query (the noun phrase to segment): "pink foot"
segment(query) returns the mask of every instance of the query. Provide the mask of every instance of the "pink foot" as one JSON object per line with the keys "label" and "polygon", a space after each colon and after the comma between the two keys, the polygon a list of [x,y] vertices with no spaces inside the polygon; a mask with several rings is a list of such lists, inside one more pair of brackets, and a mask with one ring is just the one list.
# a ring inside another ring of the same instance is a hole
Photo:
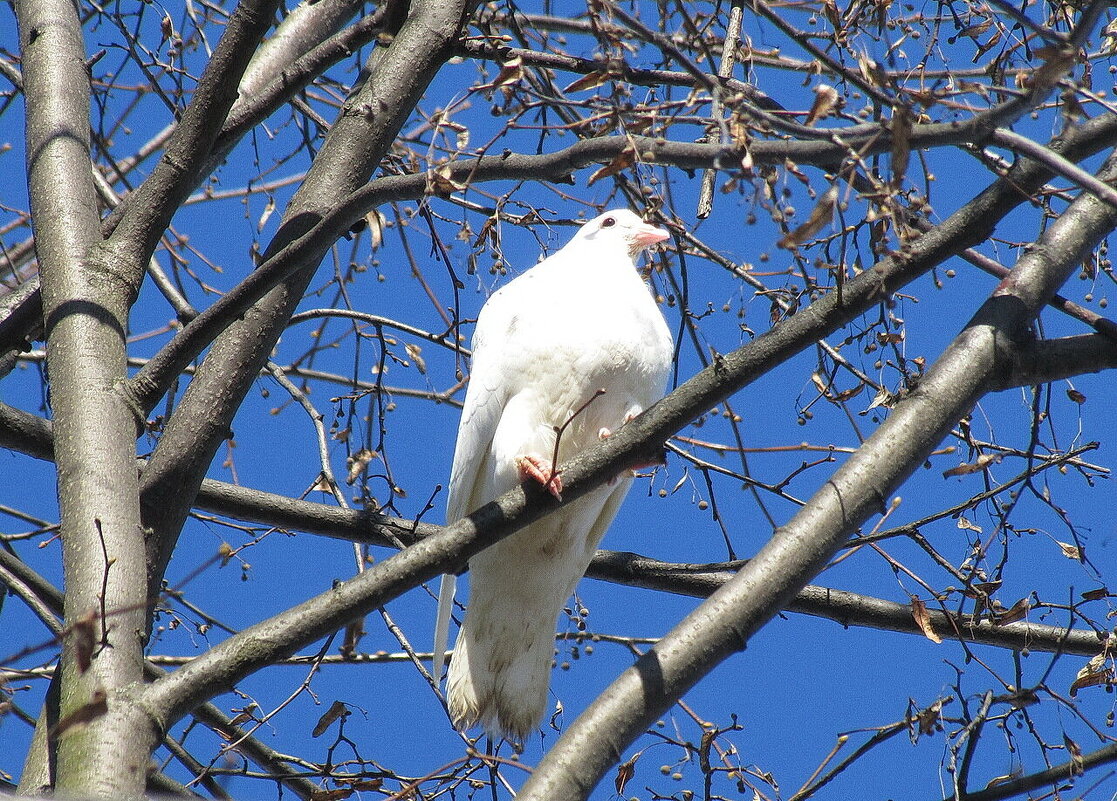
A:
{"label": "pink foot", "polygon": [[530,478],[538,482],[558,500],[562,500],[561,494],[563,486],[560,475],[556,472],[551,462],[535,454],[527,454],[517,459],[517,464],[521,477],[525,479]]}

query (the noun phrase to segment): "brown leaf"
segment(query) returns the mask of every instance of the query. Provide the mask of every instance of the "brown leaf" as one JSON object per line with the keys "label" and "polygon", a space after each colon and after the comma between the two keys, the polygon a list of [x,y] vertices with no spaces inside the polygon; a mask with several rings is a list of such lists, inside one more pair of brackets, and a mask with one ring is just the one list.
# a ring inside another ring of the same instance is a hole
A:
{"label": "brown leaf", "polygon": [[429,180],[428,182],[431,192],[438,195],[448,195],[457,191],[462,191],[468,188],[466,184],[454,180],[452,170],[449,165],[444,165],[428,174]]}
{"label": "brown leaf", "polygon": [[1081,593],[1082,598],[1089,601],[1102,599],[1109,597],[1110,593],[1106,587],[1099,588]]}
{"label": "brown leaf", "polygon": [[915,719],[918,726],[918,731],[920,735],[931,735],[940,729],[940,723],[941,711],[943,704],[943,700],[939,699],[928,707],[919,711],[916,715]]}
{"label": "brown leaf", "polygon": [[75,709],[61,719],[50,731],[49,737],[56,739],[72,729],[86,725],[97,718],[107,713],[107,696],[104,690],[98,689],[92,693],[90,701]]}
{"label": "brown leaf", "polygon": [[1070,559],[1073,559],[1077,561],[1082,561],[1082,553],[1080,548],[1072,544],[1059,541],[1055,541],[1062,551],[1063,555]]}
{"label": "brown leaf", "polygon": [[1084,404],[1086,400],[1086,396],[1077,390],[1072,388],[1067,390],[1067,397],[1078,405]]}
{"label": "brown leaf", "polygon": [[353,485],[372,460],[379,456],[374,450],[364,448],[359,450],[350,457],[348,461],[348,472],[346,481],[348,485]]}
{"label": "brown leaf", "polygon": [[993,454],[982,454],[973,464],[963,464],[947,470],[943,472],[943,477],[949,477],[972,474],[982,471],[990,464],[998,460],[997,456]]}
{"label": "brown leaf", "polygon": [[831,186],[822,196],[806,221],[781,239],[777,244],[781,248],[792,250],[800,244],[813,237],[827,225],[832,219],[838,195],[837,186]]}
{"label": "brown leaf", "polygon": [[812,89],[816,96],[804,122],[805,125],[810,126],[831,113],[837,104],[839,95],[835,87],[822,83]]}
{"label": "brown leaf", "polygon": [[1082,775],[1084,772],[1084,765],[1080,746],[1074,741],[1064,732],[1063,737],[1064,745],[1068,753],[1071,757],[1071,775]]}
{"label": "brown leaf", "polygon": [[1035,55],[1043,60],[1043,64],[1027,76],[1024,83],[1028,87],[1042,92],[1053,87],[1074,64],[1076,58],[1074,49],[1068,45],[1064,47],[1052,45],[1035,49]]}
{"label": "brown leaf", "polygon": [[377,210],[372,210],[364,217],[370,236],[370,248],[375,251],[382,245],[383,239],[384,216]]}
{"label": "brown leaf", "polygon": [[511,85],[519,81],[523,76],[523,64],[521,56],[515,56],[503,63],[497,76],[491,83],[483,85],[477,88],[482,90]]}
{"label": "brown leaf", "polygon": [[404,346],[405,350],[409,357],[414,363],[420,374],[426,374],[426,364],[421,355],[422,349],[420,345],[409,343]]}
{"label": "brown leaf", "polygon": [[960,515],[957,522],[957,527],[962,530],[968,530],[980,534],[982,533],[982,528],[964,516]]}
{"label": "brown leaf", "polygon": [[345,704],[335,700],[324,714],[318,720],[312,732],[312,737],[317,738],[327,731],[332,723],[347,716],[349,712]]}
{"label": "brown leaf", "polygon": [[586,184],[590,186],[600,179],[617,174],[630,167],[635,163],[636,157],[636,151],[634,145],[630,144],[608,164],[603,166],[593,173]]}
{"label": "brown leaf", "polygon": [[1027,598],[1019,599],[1010,609],[995,616],[994,621],[996,625],[1007,625],[1018,621],[1025,618],[1030,608],[1030,603]]}
{"label": "brown leaf", "polygon": [[311,801],[340,801],[351,796],[355,792],[355,788],[345,787],[346,788],[324,789],[317,789],[312,792],[310,796]]}
{"label": "brown leaf", "polygon": [[576,92],[595,88],[607,82],[611,77],[609,71],[598,70],[589,73],[575,80],[564,89],[564,93]]}
{"label": "brown leaf", "polygon": [[917,597],[913,595],[911,599],[912,612],[914,620],[921,630],[925,637],[937,644],[942,643],[942,639],[934,630],[929,613],[925,604]]}
{"label": "brown leaf", "polygon": [[639,753],[631,759],[618,766],[617,773],[615,780],[615,787],[618,795],[623,795],[625,787],[630,779],[634,776],[636,762],[639,757]]}
{"label": "brown leaf", "polygon": [[1073,698],[1080,688],[1114,683],[1115,679],[1113,670],[1107,664],[1106,653],[1101,653],[1092,657],[1086,665],[1078,671],[1076,678],[1070,688],[1070,694]]}

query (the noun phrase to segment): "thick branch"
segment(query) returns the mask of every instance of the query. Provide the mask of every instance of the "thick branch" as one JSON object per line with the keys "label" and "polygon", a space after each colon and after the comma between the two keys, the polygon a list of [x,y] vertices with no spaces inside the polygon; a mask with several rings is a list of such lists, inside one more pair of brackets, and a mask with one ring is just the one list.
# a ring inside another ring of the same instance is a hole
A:
{"label": "thick branch", "polygon": [[[537,767],[517,797],[523,800],[553,798],[585,799],[626,747],[664,711],[716,665],[745,646],[752,635],[791,600],[826,563],[849,536],[871,516],[884,510],[893,492],[922,463],[950,429],[1009,367],[1003,344],[1026,340],[1033,317],[1096,245],[1117,223],[1117,210],[1088,195],[1082,195],[1047,230],[1039,242],[1022,259],[913,390],[870,437],[790,521],[738,573],[621,676],[575,721]],[[1106,167],[1102,178],[1112,181],[1115,158]]]}
{"label": "thick branch", "polygon": [[[17,4],[26,98],[29,190],[40,273],[58,469],[58,486],[66,594],[65,625],[70,629],[83,617],[93,614],[98,632],[93,653],[77,653],[74,638],[63,640],[61,689],[58,714],[67,715],[88,704],[96,691],[112,695],[107,712],[83,728],[70,730],[46,747],[57,748],[56,777],[47,776],[43,748],[32,748],[25,771],[27,783],[37,786],[49,782],[74,795],[137,795],[143,792],[148,751],[130,735],[135,723],[130,709],[117,703],[115,692],[141,680],[142,648],[135,631],[143,629],[143,593],[134,582],[144,575],[132,415],[116,389],[125,377],[125,330],[130,293],[127,278],[92,257],[101,240],[89,151],[89,77],[84,64],[83,37],[75,6],[67,0],[35,0]],[[115,605],[111,627],[105,616],[107,603]]]}

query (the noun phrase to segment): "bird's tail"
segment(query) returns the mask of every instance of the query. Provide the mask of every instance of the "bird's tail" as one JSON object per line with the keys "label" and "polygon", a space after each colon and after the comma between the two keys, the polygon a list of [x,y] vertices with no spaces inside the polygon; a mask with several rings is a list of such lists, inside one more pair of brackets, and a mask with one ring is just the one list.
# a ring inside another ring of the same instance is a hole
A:
{"label": "bird's tail", "polygon": [[431,671],[436,684],[440,682],[445,665],[448,642],[449,626],[452,613],[456,588],[456,576],[452,574],[443,574],[440,581],[433,650]]}
{"label": "bird's tail", "polygon": [[490,736],[521,742],[537,730],[545,713],[554,648],[554,613],[548,610],[542,614],[523,614],[525,610],[516,610],[511,614],[499,614],[470,605],[459,633],[450,665],[447,684],[447,698],[450,714],[456,726],[462,730],[479,723]]}

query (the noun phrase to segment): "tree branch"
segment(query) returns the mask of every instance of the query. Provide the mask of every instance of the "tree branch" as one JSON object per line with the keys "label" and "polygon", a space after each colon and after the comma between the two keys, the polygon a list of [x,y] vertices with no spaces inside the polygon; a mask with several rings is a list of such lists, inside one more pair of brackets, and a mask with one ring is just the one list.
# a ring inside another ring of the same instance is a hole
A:
{"label": "tree branch", "polygon": [[[1009,366],[1003,344],[1026,339],[1032,318],[1093,248],[1117,223],[1117,210],[1088,195],[1082,195],[1051,225],[1034,248],[1024,255],[1013,270],[921,380],[916,388],[792,519],[733,578],[679,624],[631,668],[622,673],[564,733],[518,793],[520,801],[549,798],[584,799],[626,747],[660,715],[717,664],[746,645],[750,637],[788,602],[824,565],[857,527],[885,508],[892,493],[921,464],[946,434]],[[1114,157],[1103,171],[1103,181],[1114,177]],[[647,418],[659,411],[662,403],[650,409]]]}

